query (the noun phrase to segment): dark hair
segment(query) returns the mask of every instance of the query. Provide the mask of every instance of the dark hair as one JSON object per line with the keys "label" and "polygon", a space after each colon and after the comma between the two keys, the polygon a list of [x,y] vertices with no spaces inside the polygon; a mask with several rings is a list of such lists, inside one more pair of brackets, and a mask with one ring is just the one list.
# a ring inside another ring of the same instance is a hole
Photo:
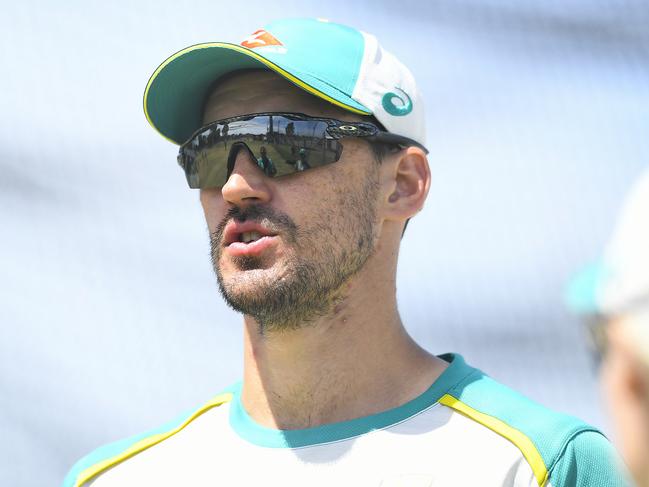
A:
{"label": "dark hair", "polygon": [[[379,164],[383,161],[388,154],[396,152],[401,149],[398,145],[382,142],[368,141],[375,160]],[[387,131],[383,125],[372,115],[368,116],[362,118],[366,121],[375,125],[382,131]]]}

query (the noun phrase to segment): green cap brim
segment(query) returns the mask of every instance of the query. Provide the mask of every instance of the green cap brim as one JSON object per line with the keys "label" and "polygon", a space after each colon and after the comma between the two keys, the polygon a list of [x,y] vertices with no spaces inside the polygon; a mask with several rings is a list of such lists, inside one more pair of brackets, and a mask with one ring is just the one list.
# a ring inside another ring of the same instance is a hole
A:
{"label": "green cap brim", "polygon": [[165,138],[176,144],[183,144],[202,124],[202,109],[210,88],[215,81],[224,75],[233,71],[258,68],[273,70],[299,87],[316,96],[353,113],[368,115],[372,112],[344,93],[319,79],[288,66],[282,66],[252,50],[239,45],[227,43],[208,43],[191,46],[171,56],[158,67],[151,77],[145,90],[143,103],[146,117],[150,124]]}

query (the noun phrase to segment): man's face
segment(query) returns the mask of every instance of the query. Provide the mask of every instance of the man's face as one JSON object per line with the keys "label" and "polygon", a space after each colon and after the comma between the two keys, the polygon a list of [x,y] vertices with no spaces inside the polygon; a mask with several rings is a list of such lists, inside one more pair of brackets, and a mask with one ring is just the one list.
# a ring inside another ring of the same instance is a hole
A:
{"label": "man's face", "polygon": [[[296,328],[328,312],[343,297],[345,285],[364,265],[375,249],[378,225],[376,207],[379,191],[379,168],[367,143],[354,139],[344,139],[342,157],[336,163],[274,179],[266,176],[246,150],[238,150],[233,171],[223,188],[201,189],[201,200],[211,236],[211,255],[221,293],[232,308],[257,319],[262,331]],[[295,112],[315,116],[354,120],[358,118],[314,97],[269,71],[252,71],[238,74],[218,84],[207,101],[204,112],[204,123],[239,115],[264,112]],[[248,244],[240,241],[261,236],[261,240]]]}
{"label": "man's face", "polygon": [[[649,467],[646,462],[649,455],[649,368],[645,356],[646,352],[642,349],[643,337],[633,333],[633,326],[639,326],[644,329],[649,326],[649,312],[642,318],[628,314],[611,319],[607,324],[608,347],[602,365],[602,385],[617,437],[619,448],[628,467],[640,485],[649,480]],[[643,320],[640,324],[635,320]]]}

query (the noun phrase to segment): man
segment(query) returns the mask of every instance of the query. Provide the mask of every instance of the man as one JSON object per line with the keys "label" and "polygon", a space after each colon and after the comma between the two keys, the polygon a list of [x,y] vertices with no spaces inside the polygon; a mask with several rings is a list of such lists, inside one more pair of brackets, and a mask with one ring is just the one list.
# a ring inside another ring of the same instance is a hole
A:
{"label": "man", "polygon": [[267,176],[274,176],[277,172],[273,162],[268,156],[265,146],[261,146],[259,150],[260,155],[257,161],[258,166],[262,169]]}
{"label": "man", "polygon": [[[166,60],[152,76],[145,93],[145,111],[150,122],[162,135],[181,145],[179,158],[191,187],[200,188],[200,198],[211,236],[212,258],[221,294],[244,317],[244,379],[195,411],[155,431],[108,446],[81,460],[69,474],[66,486],[276,485],[371,486],[411,485],[460,486],[621,485],[610,444],[597,430],[575,419],[553,413],[505,388],[465,363],[460,355],[433,356],[416,344],[403,327],[396,305],[396,268],[400,241],[407,221],[423,207],[431,180],[425,147],[424,108],[412,74],[372,36],[325,20],[278,20],[240,44],[215,43],[189,47]],[[281,160],[272,178],[256,166],[255,139],[272,118],[280,127],[292,123],[291,133],[273,142],[274,153],[291,155],[290,146],[303,146],[311,168],[301,171]],[[216,145],[194,153],[192,141],[201,130],[229,126],[229,150]]]}
{"label": "man", "polygon": [[304,148],[301,148],[299,152],[299,157],[296,163],[296,169],[299,171],[303,171],[310,168],[309,163],[308,165],[306,151]]}
{"label": "man", "polygon": [[615,231],[602,262],[585,270],[572,281],[569,296],[569,303],[572,309],[582,314],[592,333],[593,352],[601,364],[601,372],[604,394],[610,410],[622,455],[639,487],[649,487],[649,171],[636,184],[627,198]]}

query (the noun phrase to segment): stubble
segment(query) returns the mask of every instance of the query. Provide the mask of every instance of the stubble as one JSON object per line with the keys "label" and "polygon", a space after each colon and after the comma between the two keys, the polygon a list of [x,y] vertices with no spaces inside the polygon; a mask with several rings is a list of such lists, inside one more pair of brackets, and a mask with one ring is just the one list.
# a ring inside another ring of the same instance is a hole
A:
{"label": "stubble", "polygon": [[[360,271],[375,250],[376,196],[378,189],[378,174],[374,171],[367,178],[363,187],[353,193],[339,193],[313,218],[315,222],[300,228],[289,216],[264,205],[254,205],[243,208],[233,207],[210,236],[212,262],[221,295],[232,309],[255,318],[261,333],[288,331],[308,325],[318,318],[327,315],[344,297],[344,285]],[[253,220],[279,235],[287,252],[283,253],[280,265],[264,270],[262,259],[254,257],[240,257],[231,260],[238,271],[225,279],[220,267],[223,235],[226,224],[233,219],[239,222]]]}

